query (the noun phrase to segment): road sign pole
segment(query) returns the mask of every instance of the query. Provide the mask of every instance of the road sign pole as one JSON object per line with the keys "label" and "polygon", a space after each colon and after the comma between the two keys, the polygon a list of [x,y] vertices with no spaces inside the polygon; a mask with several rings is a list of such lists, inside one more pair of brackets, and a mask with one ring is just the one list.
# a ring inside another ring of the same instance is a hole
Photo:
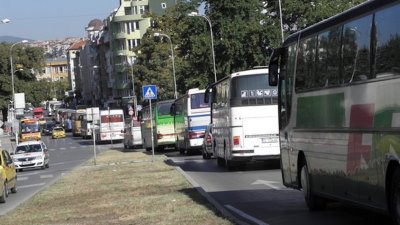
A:
{"label": "road sign pole", "polygon": [[154,140],[153,125],[153,115],[152,110],[151,99],[149,99],[150,114],[151,128],[151,133],[152,149],[152,162],[154,162]]}
{"label": "road sign pole", "polygon": [[96,142],[95,127],[95,118],[94,120],[95,116],[94,118],[93,106],[91,110],[92,116],[92,131],[93,145],[94,161],[94,165],[96,165]]}
{"label": "road sign pole", "polygon": [[150,114],[151,135],[152,149],[152,162],[154,162],[154,142],[153,123],[153,115],[151,101],[153,99],[157,99],[157,87],[154,85],[144,85],[146,86],[142,86],[143,98],[149,100]]}

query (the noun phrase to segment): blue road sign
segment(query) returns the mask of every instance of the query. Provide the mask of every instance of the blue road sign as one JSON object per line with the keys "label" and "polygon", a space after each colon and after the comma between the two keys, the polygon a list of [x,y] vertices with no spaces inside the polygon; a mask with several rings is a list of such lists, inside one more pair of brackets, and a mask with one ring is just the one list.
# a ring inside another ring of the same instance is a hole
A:
{"label": "blue road sign", "polygon": [[143,99],[157,99],[157,89],[156,85],[144,85],[146,86],[142,86]]}

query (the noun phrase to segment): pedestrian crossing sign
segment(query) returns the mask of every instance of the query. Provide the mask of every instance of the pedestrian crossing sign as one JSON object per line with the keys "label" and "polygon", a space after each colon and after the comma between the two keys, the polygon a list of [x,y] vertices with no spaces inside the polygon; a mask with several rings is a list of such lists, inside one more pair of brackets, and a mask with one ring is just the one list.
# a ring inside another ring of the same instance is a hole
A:
{"label": "pedestrian crossing sign", "polygon": [[157,89],[156,85],[144,85],[146,86],[142,86],[143,98],[144,99],[157,99]]}

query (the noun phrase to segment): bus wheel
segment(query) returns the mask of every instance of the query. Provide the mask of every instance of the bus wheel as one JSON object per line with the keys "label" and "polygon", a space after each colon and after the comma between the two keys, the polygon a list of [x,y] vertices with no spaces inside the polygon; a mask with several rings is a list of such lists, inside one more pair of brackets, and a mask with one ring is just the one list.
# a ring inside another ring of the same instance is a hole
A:
{"label": "bus wheel", "polygon": [[391,184],[390,195],[390,203],[389,201],[390,207],[390,213],[395,223],[396,224],[400,224],[400,169],[399,167],[395,170]]}
{"label": "bus wheel", "polygon": [[316,196],[312,193],[310,178],[310,173],[309,175],[308,167],[306,162],[305,161],[303,165],[301,168],[301,173],[300,178],[302,191],[303,191],[306,203],[309,209],[309,210],[313,211],[318,210],[322,210],[326,208],[326,204],[324,200]]}

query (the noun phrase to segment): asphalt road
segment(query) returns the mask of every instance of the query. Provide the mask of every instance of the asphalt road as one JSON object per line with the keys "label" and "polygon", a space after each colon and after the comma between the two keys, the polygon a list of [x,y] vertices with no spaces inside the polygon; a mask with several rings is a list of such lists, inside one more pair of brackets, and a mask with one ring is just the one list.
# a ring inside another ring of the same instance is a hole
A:
{"label": "asphalt road", "polygon": [[301,191],[285,188],[282,184],[281,173],[279,167],[279,163],[271,163],[269,166],[262,163],[254,163],[249,165],[243,170],[229,171],[218,166],[215,160],[203,160],[200,155],[196,156],[182,156],[175,152],[171,152],[166,155],[177,165],[196,183],[200,186],[201,191],[205,192],[211,199],[217,202],[221,210],[226,211],[243,222],[248,224],[271,225],[350,225],[358,224],[369,225],[382,225],[391,224],[391,219],[387,216],[345,204],[335,203],[329,204],[327,210],[315,212],[310,212],[306,206],[303,195]]}
{"label": "asphalt road", "polygon": [[[48,147],[50,156],[50,168],[44,169],[26,169],[23,171],[17,173],[17,184],[18,194],[10,194],[5,204],[0,204],[0,215],[3,215],[12,210],[22,203],[30,198],[44,188],[57,180],[65,173],[78,166],[92,157],[94,153],[93,149],[92,140],[84,140],[79,137],[71,137],[71,133],[69,133],[67,138],[53,140],[48,136],[43,137],[42,139]],[[111,146],[109,145],[97,145],[96,151],[100,152]],[[119,144],[122,149],[122,144]]]}
{"label": "asphalt road", "polygon": [[[220,210],[236,218],[241,224],[278,225],[351,225],[357,224],[370,225],[378,224],[383,225],[390,224],[390,217],[348,205],[336,203],[329,204],[327,211],[309,212],[305,204],[302,192],[285,188],[282,184],[281,175],[278,162],[274,162],[268,165],[261,163],[252,163],[242,170],[229,171],[218,166],[215,159],[203,160],[201,155],[183,156],[174,151],[168,151],[164,153],[179,168],[201,193],[205,194]],[[78,137],[73,137],[69,136],[65,139],[53,140],[46,136],[44,140],[50,151],[50,168],[44,170],[38,169],[25,171],[18,173],[18,194],[10,194],[6,204],[0,204],[0,215],[3,215],[31,197],[39,191],[54,182],[65,173],[78,166],[93,156],[92,140],[84,140]],[[97,146],[97,152],[110,148],[110,144]],[[122,143],[112,145],[113,148],[123,148]],[[145,151],[141,149],[137,151]]]}

